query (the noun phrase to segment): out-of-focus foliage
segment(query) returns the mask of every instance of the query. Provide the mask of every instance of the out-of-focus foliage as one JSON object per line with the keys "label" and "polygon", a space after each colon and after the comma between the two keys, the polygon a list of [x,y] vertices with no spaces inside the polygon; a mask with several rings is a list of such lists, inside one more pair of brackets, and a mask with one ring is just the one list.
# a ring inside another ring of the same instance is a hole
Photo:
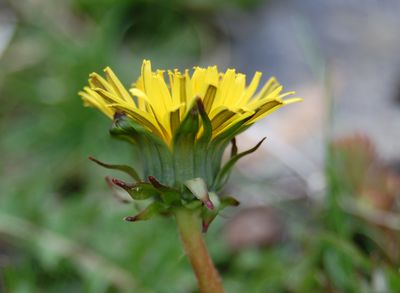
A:
{"label": "out-of-focus foliage", "polygon": [[[21,1],[10,0],[1,6],[2,12],[15,18],[15,32],[0,61],[0,291],[11,292],[187,292],[195,290],[195,281],[181,248],[173,219],[159,219],[133,224],[122,221],[123,216],[135,213],[134,204],[122,205],[115,201],[102,178],[107,173],[85,159],[90,155],[116,163],[131,163],[136,159],[129,146],[110,139],[107,132],[110,122],[95,111],[83,108],[77,93],[85,84],[89,73],[110,65],[128,82],[139,67],[142,58],[151,57],[160,67],[190,65],[214,46],[220,36],[212,16],[228,9],[251,8],[258,0],[208,1],[131,1],[127,0]],[[393,193],[392,185],[370,168],[368,151],[355,167],[354,155],[342,160],[340,153],[348,154],[349,148],[335,148],[327,158],[327,175],[328,187],[323,205],[305,199],[277,206],[285,221],[285,238],[269,247],[252,247],[230,250],[220,236],[221,220],[207,233],[207,240],[228,292],[400,292],[398,246],[398,194]],[[371,186],[351,181],[352,174],[380,180]],[[271,182],[257,182],[263,189]],[[385,209],[378,205],[385,201]]]}

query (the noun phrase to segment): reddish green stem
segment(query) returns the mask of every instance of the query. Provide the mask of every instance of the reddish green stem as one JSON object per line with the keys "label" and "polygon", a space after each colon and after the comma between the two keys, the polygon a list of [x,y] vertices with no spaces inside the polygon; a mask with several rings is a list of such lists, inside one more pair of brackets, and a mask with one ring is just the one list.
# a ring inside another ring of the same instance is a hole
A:
{"label": "reddish green stem", "polygon": [[200,291],[203,293],[220,293],[224,292],[222,282],[209,254],[201,231],[201,222],[198,213],[194,211],[182,208],[182,209],[177,210],[175,214],[180,234],[185,250],[197,279]]}

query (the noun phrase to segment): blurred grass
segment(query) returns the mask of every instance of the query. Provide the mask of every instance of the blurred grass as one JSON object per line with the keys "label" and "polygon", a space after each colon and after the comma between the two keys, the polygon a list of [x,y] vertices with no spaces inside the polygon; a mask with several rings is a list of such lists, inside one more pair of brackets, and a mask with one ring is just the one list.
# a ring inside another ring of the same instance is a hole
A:
{"label": "blurred grass", "polygon": [[[161,67],[191,66],[212,48],[220,37],[217,26],[209,19],[227,9],[249,9],[258,1],[152,1],[104,0],[44,1],[7,1],[2,12],[12,14],[17,20],[14,36],[0,60],[0,162],[0,291],[11,292],[195,292],[195,281],[181,248],[173,219],[156,219],[143,223],[124,223],[122,217],[135,213],[133,205],[120,205],[112,197],[102,178],[108,173],[86,160],[91,155],[112,162],[133,164],[135,157],[128,146],[110,139],[107,132],[110,122],[96,111],[83,108],[77,93],[86,83],[88,73],[101,70],[108,65],[112,66],[127,84],[132,81],[142,58],[150,58]],[[374,292],[383,286],[385,292],[400,292],[398,262],[386,257],[380,246],[383,238],[381,230],[365,220],[350,214],[341,207],[340,200],[355,191],[346,189],[344,174],[337,171],[336,157],[328,151],[327,164],[327,193],[323,204],[306,202],[282,203],[279,207],[287,220],[287,239],[272,248],[251,248],[235,251],[228,249],[220,234],[223,220],[218,219],[206,236],[228,292]],[[263,186],[269,182],[258,182]]]}

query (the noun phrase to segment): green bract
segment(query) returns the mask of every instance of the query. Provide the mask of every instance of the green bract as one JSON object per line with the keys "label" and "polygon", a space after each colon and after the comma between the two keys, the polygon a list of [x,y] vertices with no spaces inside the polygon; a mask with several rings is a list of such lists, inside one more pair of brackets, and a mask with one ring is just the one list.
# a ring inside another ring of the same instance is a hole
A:
{"label": "green bract", "polygon": [[[131,176],[134,182],[126,183],[117,179],[112,180],[113,184],[127,191],[134,200],[153,200],[150,205],[136,216],[125,218],[129,221],[145,220],[157,214],[167,215],[175,208],[183,207],[202,210],[203,226],[205,230],[221,209],[230,206],[235,206],[239,204],[235,199],[228,197],[219,197],[218,192],[220,192],[228,178],[234,164],[242,157],[253,152],[260,146],[264,139],[253,148],[238,154],[234,137],[246,127],[245,120],[231,126],[228,130],[213,138],[212,137],[212,127],[201,100],[197,99],[175,133],[171,148],[157,136],[122,113],[115,114],[110,133],[113,137],[127,141],[132,144],[141,159],[142,172],[138,172],[134,167],[130,166],[106,164],[92,158],[92,160],[106,168],[122,171]],[[231,157],[224,165],[222,161],[223,153],[231,141],[232,143]]]}

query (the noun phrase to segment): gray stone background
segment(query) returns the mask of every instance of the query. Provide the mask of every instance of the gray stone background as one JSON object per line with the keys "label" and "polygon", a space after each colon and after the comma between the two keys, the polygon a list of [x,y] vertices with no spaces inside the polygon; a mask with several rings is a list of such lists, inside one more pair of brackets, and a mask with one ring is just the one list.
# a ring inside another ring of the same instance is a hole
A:
{"label": "gray stone background", "polygon": [[[269,179],[279,176],[284,182],[289,177],[281,176],[282,172],[294,175],[305,185],[305,193],[315,195],[324,188],[323,176],[324,146],[327,137],[341,137],[357,133],[366,134],[374,143],[381,158],[390,163],[400,160],[400,1],[357,0],[351,1],[332,0],[328,1],[296,0],[285,0],[281,1],[269,1],[255,13],[239,15],[227,15],[220,20],[221,25],[232,38],[227,46],[221,47],[211,59],[220,64],[228,64],[250,74],[257,70],[275,75],[287,90],[296,90],[298,95],[304,98],[304,102],[280,110],[256,125],[239,139],[239,145],[245,148],[255,144],[263,135],[268,138],[261,151],[242,162],[241,174],[248,178]],[[231,189],[240,190],[240,186],[233,185]],[[287,197],[298,196],[288,191]],[[278,195],[282,198],[282,189]]]}

